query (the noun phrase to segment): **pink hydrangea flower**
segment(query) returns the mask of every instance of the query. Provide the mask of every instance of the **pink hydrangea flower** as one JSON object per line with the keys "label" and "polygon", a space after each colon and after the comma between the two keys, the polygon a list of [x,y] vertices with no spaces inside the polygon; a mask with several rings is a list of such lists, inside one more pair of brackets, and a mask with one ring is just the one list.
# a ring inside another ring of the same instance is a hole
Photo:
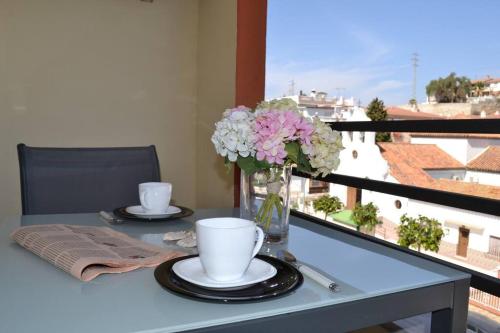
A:
{"label": "pink hydrangea flower", "polygon": [[311,144],[311,138],[314,128],[310,121],[303,117],[295,111],[287,110],[276,110],[272,109],[261,112],[257,115],[255,124],[256,138],[256,156],[258,160],[265,160],[270,163],[283,164],[287,154],[285,148],[285,144],[295,140],[299,140],[300,144],[307,146]]}

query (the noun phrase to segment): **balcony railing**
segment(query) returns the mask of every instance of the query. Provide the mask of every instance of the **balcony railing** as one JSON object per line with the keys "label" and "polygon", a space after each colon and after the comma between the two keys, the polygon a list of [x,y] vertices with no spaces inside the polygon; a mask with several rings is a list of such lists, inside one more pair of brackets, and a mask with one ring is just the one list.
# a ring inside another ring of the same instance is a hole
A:
{"label": "balcony railing", "polygon": [[494,313],[495,315],[500,316],[500,298],[484,292],[480,290],[474,288],[470,288],[470,302],[476,306],[490,312]]}
{"label": "balcony railing", "polygon": [[[500,200],[418,187],[336,174],[332,174],[325,177],[316,177],[312,179],[409,198],[421,201],[493,215],[500,216]],[[330,124],[333,129],[338,131],[377,132],[410,132],[443,133],[469,133],[500,134],[500,119],[476,119],[472,120],[422,120],[388,121],[373,122],[369,121],[351,122],[335,122]],[[471,295],[471,300],[491,309],[498,309],[498,297],[500,297],[500,279],[444,260],[411,250],[372,236],[360,233],[345,227],[325,221],[297,211],[292,211],[292,214],[300,217],[359,237],[445,265],[471,274],[471,286],[475,291]],[[294,170],[292,175],[308,178],[312,178],[308,175]]]}

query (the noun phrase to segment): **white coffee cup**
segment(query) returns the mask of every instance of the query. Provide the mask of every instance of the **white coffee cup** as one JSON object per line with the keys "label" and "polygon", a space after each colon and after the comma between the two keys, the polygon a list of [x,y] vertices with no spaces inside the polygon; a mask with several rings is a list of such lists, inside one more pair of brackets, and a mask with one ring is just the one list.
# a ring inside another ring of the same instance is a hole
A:
{"label": "white coffee cup", "polygon": [[251,261],[261,248],[264,238],[263,231],[253,221],[237,218],[227,217],[229,218],[214,218],[198,220],[196,224],[197,245],[201,263],[208,277],[216,281],[230,281],[240,279],[246,271]]}
{"label": "white coffee cup", "polygon": [[171,198],[172,189],[172,185],[169,183],[157,182],[139,183],[139,196],[142,207],[146,213],[159,214],[167,212]]}

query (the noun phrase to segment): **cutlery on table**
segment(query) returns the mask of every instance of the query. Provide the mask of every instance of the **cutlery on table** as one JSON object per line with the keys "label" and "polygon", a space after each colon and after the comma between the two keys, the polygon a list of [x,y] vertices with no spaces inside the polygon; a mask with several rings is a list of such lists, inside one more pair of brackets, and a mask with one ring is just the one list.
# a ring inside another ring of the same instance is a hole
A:
{"label": "cutlery on table", "polygon": [[102,219],[111,224],[121,224],[125,221],[124,220],[114,217],[113,215],[109,213],[104,211],[100,211],[99,214]]}
{"label": "cutlery on table", "polygon": [[323,286],[329,289],[333,292],[340,291],[338,284],[326,276],[310,267],[303,264],[299,263],[294,255],[288,251],[284,250],[279,250],[277,253],[277,257],[282,260],[291,264],[299,270],[303,274],[314,281]]}

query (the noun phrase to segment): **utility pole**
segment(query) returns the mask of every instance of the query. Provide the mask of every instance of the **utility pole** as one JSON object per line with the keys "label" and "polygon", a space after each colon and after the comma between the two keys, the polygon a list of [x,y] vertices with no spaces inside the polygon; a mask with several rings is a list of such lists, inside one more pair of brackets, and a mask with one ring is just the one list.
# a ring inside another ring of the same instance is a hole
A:
{"label": "utility pole", "polygon": [[412,58],[411,58],[413,69],[413,78],[412,95],[412,99],[417,100],[416,92],[417,76],[418,58],[419,54],[415,52],[415,53],[412,54]]}
{"label": "utility pole", "polygon": [[295,81],[292,79],[290,82],[288,94],[290,96],[294,96],[295,94]]}

